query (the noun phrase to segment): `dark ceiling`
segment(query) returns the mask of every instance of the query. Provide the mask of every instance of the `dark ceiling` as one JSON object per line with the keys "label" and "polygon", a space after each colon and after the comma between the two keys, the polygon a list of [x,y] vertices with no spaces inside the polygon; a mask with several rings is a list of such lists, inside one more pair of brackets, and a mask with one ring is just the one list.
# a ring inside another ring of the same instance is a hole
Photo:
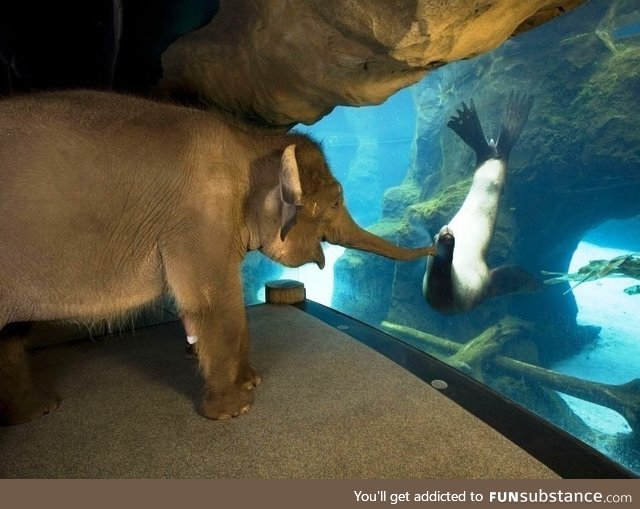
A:
{"label": "dark ceiling", "polygon": [[53,2],[45,0],[22,0],[18,2],[2,2],[0,6],[0,95],[48,89],[73,88],[113,88],[117,90],[144,93],[157,82],[161,72],[160,55],[168,45],[178,37],[209,22],[218,11],[218,0],[67,0],[63,2]]}

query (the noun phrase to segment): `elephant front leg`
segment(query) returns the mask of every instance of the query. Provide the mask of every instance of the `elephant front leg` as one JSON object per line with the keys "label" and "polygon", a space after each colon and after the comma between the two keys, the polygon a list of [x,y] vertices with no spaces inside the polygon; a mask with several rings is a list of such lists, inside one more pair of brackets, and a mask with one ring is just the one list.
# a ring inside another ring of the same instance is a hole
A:
{"label": "elephant front leg", "polygon": [[203,400],[200,410],[203,415],[212,419],[223,420],[238,416],[247,412],[252,402],[252,389],[259,382],[259,378],[249,364],[248,355],[248,334],[244,309],[242,306],[238,313],[231,310],[218,309],[212,313],[205,313],[198,321],[198,340],[195,344],[198,359],[205,383]]}
{"label": "elephant front leg", "polygon": [[252,402],[252,389],[260,383],[260,378],[249,363],[249,339],[244,305],[239,281],[234,284],[235,293],[227,287],[224,296],[215,299],[205,307],[195,311],[183,310],[182,319],[186,329],[197,336],[195,347],[201,371],[205,382],[204,397],[199,410],[203,415],[212,419],[223,420],[238,416],[247,412]]}
{"label": "elephant front leg", "polygon": [[246,314],[243,309],[244,330],[241,335],[240,348],[240,360],[239,381],[246,390],[251,390],[262,382],[260,376],[250,363],[249,358],[250,343],[248,330],[246,323]]}
{"label": "elephant front leg", "polygon": [[[254,368],[249,364],[249,347],[250,343],[247,331],[241,332],[240,341],[240,361],[239,380],[246,388],[250,390],[261,383],[261,378]],[[187,352],[195,354],[196,344],[198,340],[195,321],[184,314],[181,318],[187,337]]]}

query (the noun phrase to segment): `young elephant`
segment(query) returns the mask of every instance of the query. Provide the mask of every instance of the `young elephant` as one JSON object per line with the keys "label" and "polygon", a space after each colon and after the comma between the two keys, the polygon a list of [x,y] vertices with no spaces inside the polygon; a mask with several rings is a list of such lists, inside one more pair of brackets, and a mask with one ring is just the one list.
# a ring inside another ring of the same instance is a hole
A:
{"label": "young elephant", "polygon": [[19,335],[22,322],[68,319],[90,322],[113,319],[154,300],[168,291],[174,298],[181,314],[198,337],[197,353],[205,385],[201,414],[213,419],[226,419],[246,412],[252,400],[251,389],[261,381],[248,362],[249,346],[239,267],[246,251],[257,249],[287,267],[312,262],[324,267],[321,240],[405,261],[432,254],[432,248],[403,249],[357,227],[344,206],[341,186],[332,176],[318,144],[300,134],[278,134],[228,121],[210,113],[108,93],[76,91],[32,95],[0,101],[0,330],[0,403],[0,421],[6,424],[24,422],[56,408],[58,399],[33,387]]}

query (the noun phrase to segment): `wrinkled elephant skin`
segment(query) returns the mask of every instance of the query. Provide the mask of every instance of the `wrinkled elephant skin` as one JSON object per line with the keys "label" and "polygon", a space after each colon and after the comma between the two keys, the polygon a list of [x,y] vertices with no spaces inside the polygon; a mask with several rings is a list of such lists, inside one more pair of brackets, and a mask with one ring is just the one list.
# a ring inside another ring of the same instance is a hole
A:
{"label": "wrinkled elephant skin", "polygon": [[183,319],[198,337],[197,352],[205,387],[201,413],[212,419],[232,418],[247,411],[252,401],[252,389],[260,380],[248,361],[249,342],[239,268],[246,251],[257,249],[284,265],[295,266],[310,262],[325,265],[320,241],[325,240],[399,259],[412,259],[430,254],[432,248],[402,249],[357,227],[344,207],[341,187],[331,175],[319,146],[303,135],[276,133],[232,122],[211,113],[107,93],[80,91],[39,94],[0,101],[0,381],[0,420],[5,424],[24,422],[56,408],[59,400],[33,386],[19,332],[20,325],[31,321],[71,319],[88,323],[115,319],[168,293],[174,298]]}

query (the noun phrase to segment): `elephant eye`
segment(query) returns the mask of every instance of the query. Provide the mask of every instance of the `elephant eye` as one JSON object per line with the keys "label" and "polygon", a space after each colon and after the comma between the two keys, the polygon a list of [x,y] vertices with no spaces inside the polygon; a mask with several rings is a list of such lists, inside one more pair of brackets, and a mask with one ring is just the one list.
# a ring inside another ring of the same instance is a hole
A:
{"label": "elephant eye", "polygon": [[339,206],[339,202],[337,201],[333,203],[332,202],[331,208],[333,209],[337,209]]}

